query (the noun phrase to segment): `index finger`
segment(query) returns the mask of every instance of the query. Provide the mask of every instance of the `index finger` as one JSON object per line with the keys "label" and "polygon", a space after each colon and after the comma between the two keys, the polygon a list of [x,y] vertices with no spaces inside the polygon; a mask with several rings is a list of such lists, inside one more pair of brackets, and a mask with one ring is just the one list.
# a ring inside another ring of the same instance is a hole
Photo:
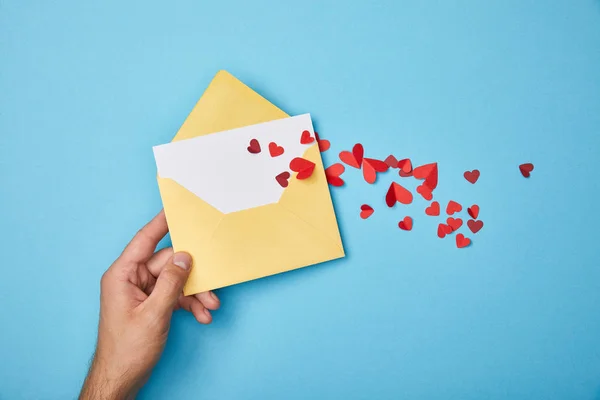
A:
{"label": "index finger", "polygon": [[123,259],[130,262],[141,263],[148,261],[153,254],[159,242],[168,232],[168,227],[164,211],[163,209],[155,217],[142,228],[137,233],[124,250],[121,256]]}

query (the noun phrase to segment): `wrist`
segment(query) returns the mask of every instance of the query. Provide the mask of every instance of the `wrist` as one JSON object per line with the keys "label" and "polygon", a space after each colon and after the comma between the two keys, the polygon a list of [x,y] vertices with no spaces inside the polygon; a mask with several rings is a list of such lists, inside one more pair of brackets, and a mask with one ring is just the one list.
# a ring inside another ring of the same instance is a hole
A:
{"label": "wrist", "polygon": [[139,389],[139,387],[134,380],[127,377],[127,374],[119,374],[105,363],[96,355],[93,361],[89,372],[84,383],[79,400],[94,400],[98,399],[121,400],[125,400],[134,399]]}

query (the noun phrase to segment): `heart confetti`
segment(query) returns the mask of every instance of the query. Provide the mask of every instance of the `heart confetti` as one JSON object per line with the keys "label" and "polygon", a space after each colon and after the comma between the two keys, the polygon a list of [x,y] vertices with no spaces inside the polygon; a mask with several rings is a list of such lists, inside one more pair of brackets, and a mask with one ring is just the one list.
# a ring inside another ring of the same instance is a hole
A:
{"label": "heart confetti", "polygon": [[418,167],[413,170],[412,173],[415,178],[421,180],[425,180],[425,184],[433,191],[437,187],[438,181],[438,168],[437,163],[429,163],[431,164],[426,164]]}
{"label": "heart confetti", "polygon": [[315,138],[311,136],[311,134],[308,130],[304,130],[301,135],[300,142],[302,144],[310,144],[314,142],[315,140]]}
{"label": "heart confetti", "polygon": [[476,169],[475,170],[463,172],[465,173],[463,175],[466,180],[472,184],[475,184],[479,178],[480,176],[480,171]]}
{"label": "heart confetti", "polygon": [[471,241],[470,239],[465,237],[463,234],[457,234],[456,239],[456,244],[458,248],[464,248],[470,245]]}
{"label": "heart confetti", "polygon": [[384,161],[390,168],[398,168],[398,161],[393,155],[389,155]]}
{"label": "heart confetti", "polygon": [[248,147],[247,148],[248,151],[253,154],[257,154],[261,152],[261,149],[260,144],[257,139],[251,139]]}
{"label": "heart confetti", "polygon": [[443,238],[447,235],[453,232],[452,228],[445,224],[441,223],[438,225],[437,234],[439,238]]}
{"label": "heart confetti", "polygon": [[421,195],[425,200],[430,201],[433,199],[433,195],[431,189],[424,183],[423,183],[416,188],[417,193],[421,194]]}
{"label": "heart confetti", "polygon": [[437,201],[433,201],[430,206],[425,209],[425,213],[430,216],[439,216],[440,214],[440,205]]}
{"label": "heart confetti", "polygon": [[297,172],[296,178],[300,180],[309,178],[312,174],[315,168],[315,163],[300,157],[295,157],[297,158],[292,159],[289,166],[292,171]]}
{"label": "heart confetti", "polygon": [[480,209],[478,205],[474,204],[474,205],[468,208],[467,211],[470,217],[474,219],[477,219]]}
{"label": "heart confetti", "polygon": [[320,138],[317,132],[315,132],[315,136],[318,144],[319,150],[322,153],[326,151],[330,148],[331,145],[329,140],[323,139]]}
{"label": "heart confetti", "polygon": [[524,163],[526,164],[521,164],[519,167],[519,169],[521,173],[524,177],[528,178],[530,177],[530,173],[534,170],[534,165],[531,163]]}
{"label": "heart confetti", "polygon": [[282,155],[284,152],[284,148],[280,146],[279,146],[274,142],[270,142],[269,145],[269,150],[271,157],[276,157]]}
{"label": "heart confetti", "polygon": [[395,182],[392,182],[390,186],[386,195],[386,203],[389,207],[393,207],[396,202],[399,202],[403,204],[408,204],[412,203],[413,197],[412,193],[406,189],[402,186]]}
{"label": "heart confetti", "polygon": [[362,144],[358,143],[353,146],[352,152],[346,151],[342,151],[339,155],[340,160],[348,165],[358,169],[360,169],[362,165],[364,153],[364,149]]}
{"label": "heart confetti", "polygon": [[447,219],[447,225],[451,227],[452,231],[456,231],[462,226],[463,222],[464,221],[460,218],[454,218],[450,217],[448,218]]}
{"label": "heart confetti", "polygon": [[375,159],[368,158],[364,158],[362,166],[363,170],[363,176],[366,182],[373,184],[376,180],[377,176],[377,172],[386,172],[389,167],[385,162]]}
{"label": "heart confetti", "polygon": [[286,171],[279,174],[275,177],[276,181],[284,188],[286,188],[287,187],[289,182],[288,181],[291,175],[290,174],[288,171]]}
{"label": "heart confetti", "polygon": [[448,204],[446,209],[446,213],[449,215],[453,215],[455,212],[459,212],[462,211],[462,206],[458,203],[454,201],[450,200]]}
{"label": "heart confetti", "polygon": [[412,230],[413,224],[413,220],[410,216],[406,216],[402,221],[400,221],[398,225],[400,229],[407,231],[408,231]]}
{"label": "heart confetti", "polygon": [[340,163],[336,163],[325,169],[325,173],[327,181],[330,185],[338,187],[344,185],[344,180],[339,176],[345,171],[345,167]]}
{"label": "heart confetti", "polygon": [[479,220],[480,221],[474,220],[469,220],[467,223],[468,228],[475,234],[480,230],[482,229],[484,224],[483,221]]}
{"label": "heart confetti", "polygon": [[407,158],[408,159],[405,159],[398,161],[397,166],[404,174],[410,174],[413,172],[411,160]]}
{"label": "heart confetti", "polygon": [[374,209],[370,206],[366,204],[362,204],[360,208],[361,209],[360,216],[362,219],[366,219],[370,217],[374,212]]}

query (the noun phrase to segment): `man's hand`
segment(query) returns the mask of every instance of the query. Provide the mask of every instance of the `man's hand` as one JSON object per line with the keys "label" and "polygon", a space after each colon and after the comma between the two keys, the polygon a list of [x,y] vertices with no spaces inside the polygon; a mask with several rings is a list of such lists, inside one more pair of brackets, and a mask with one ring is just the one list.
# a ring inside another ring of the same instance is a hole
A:
{"label": "man's hand", "polygon": [[159,359],[166,343],[173,310],[180,307],[192,313],[198,322],[208,325],[212,320],[209,310],[216,310],[220,304],[218,298],[211,292],[184,297],[181,292],[189,274],[192,262],[191,257],[186,253],[173,254],[172,248],[164,249],[154,253],[156,246],[169,230],[162,210],[155,218],[139,231],[114,264],[106,271],[101,280],[101,293],[100,316],[97,347],[91,367],[81,392],[80,399],[132,399],[148,378],[152,369]]}

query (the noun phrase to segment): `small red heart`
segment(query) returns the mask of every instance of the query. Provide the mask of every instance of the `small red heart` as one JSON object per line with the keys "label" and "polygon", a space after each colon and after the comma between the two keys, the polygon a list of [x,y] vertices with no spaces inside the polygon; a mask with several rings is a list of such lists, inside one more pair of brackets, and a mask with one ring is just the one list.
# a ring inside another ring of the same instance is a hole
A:
{"label": "small red heart", "polygon": [[480,171],[476,169],[472,171],[467,171],[463,173],[464,178],[472,184],[475,184],[479,178],[480,176]]}
{"label": "small red heart", "polygon": [[456,237],[456,244],[458,248],[462,248],[466,247],[470,245],[471,241],[468,237],[467,239],[463,234],[457,234]]}
{"label": "small red heart", "polygon": [[423,165],[416,168],[412,171],[413,175],[416,179],[425,180],[424,184],[428,186],[433,191],[437,187],[438,181],[438,168],[437,163],[432,163]]}
{"label": "small red heart", "polygon": [[398,161],[393,155],[389,155],[384,161],[390,168],[397,168],[398,166]]}
{"label": "small red heart", "polygon": [[257,154],[261,152],[261,148],[259,143],[257,139],[251,139],[248,147],[247,148],[248,151],[253,154]]}
{"label": "small red heart", "polygon": [[292,171],[297,172],[296,178],[301,180],[309,178],[312,174],[315,168],[315,163],[300,157],[295,157],[297,158],[292,159],[289,166]]}
{"label": "small red heart", "polygon": [[411,174],[412,170],[412,165],[411,160],[407,158],[408,159],[405,159],[398,161],[398,168],[405,174]]}
{"label": "small red heart", "polygon": [[361,211],[360,216],[362,219],[366,219],[370,217],[374,212],[374,209],[370,206],[366,204],[364,204],[360,206]]}
{"label": "small red heart", "polygon": [[425,213],[430,216],[439,216],[440,214],[440,205],[437,201],[433,201],[430,206],[425,209]]}
{"label": "small red heart", "polygon": [[276,157],[281,155],[284,153],[284,149],[282,146],[278,146],[275,142],[270,142],[269,145],[269,150],[271,157]]}
{"label": "small red heart", "polygon": [[438,225],[437,234],[439,238],[443,238],[447,235],[451,233],[452,233],[452,228],[445,224],[441,223]]}
{"label": "small red heart", "polygon": [[344,151],[340,152],[339,157],[341,161],[355,168],[360,169],[363,161],[364,151],[363,147],[359,142],[353,146],[352,152]]}
{"label": "small red heart", "polygon": [[534,165],[531,163],[524,163],[526,164],[521,164],[519,167],[520,171],[524,177],[528,178],[529,176],[530,178],[530,174],[534,169]]}
{"label": "small red heart", "polygon": [[468,213],[473,219],[477,219],[480,210],[479,206],[475,204],[467,209]]}
{"label": "small red heart", "polygon": [[400,185],[393,181],[390,186],[386,195],[386,203],[389,207],[393,207],[396,202],[399,202],[403,204],[410,204],[413,199],[412,193]]}
{"label": "small red heart", "polygon": [[331,145],[329,140],[323,139],[320,138],[317,132],[315,132],[315,136],[318,144],[319,149],[321,153],[326,151],[330,148],[330,144]]}
{"label": "small red heart", "polygon": [[456,231],[462,226],[463,222],[464,221],[460,218],[456,218],[448,217],[446,223],[447,221],[447,225],[453,230],[451,231]]}
{"label": "small red heart", "polygon": [[400,229],[404,230],[409,231],[412,229],[413,225],[413,221],[411,217],[410,216],[406,216],[402,221],[400,221],[398,225]]}
{"label": "small red heart", "polygon": [[377,172],[384,172],[388,170],[389,166],[385,162],[375,159],[368,158],[364,158],[362,168],[363,166],[363,176],[366,182],[372,184],[376,181],[377,176]]}
{"label": "small red heart", "polygon": [[340,163],[336,163],[325,169],[325,173],[327,181],[330,185],[338,187],[344,185],[344,180],[339,176],[345,171],[345,167]]}
{"label": "small red heart", "polygon": [[471,220],[470,219],[467,223],[467,225],[471,231],[475,234],[476,233],[480,230],[482,229],[484,224],[483,221]]}
{"label": "small red heart", "polygon": [[287,171],[281,173],[275,177],[276,181],[284,188],[286,188],[287,187],[289,182],[288,181],[290,177],[290,173]]}
{"label": "small red heart", "polygon": [[430,201],[432,200],[433,196],[431,189],[424,183],[423,183],[416,188],[417,193],[421,194],[421,195],[425,200]]}
{"label": "small red heart", "polygon": [[304,130],[301,135],[300,142],[302,144],[309,144],[314,142],[315,140],[315,138],[311,136],[311,134],[308,130]]}
{"label": "small red heart", "polygon": [[452,215],[456,212],[458,212],[462,211],[462,206],[458,203],[454,201],[450,200],[448,204],[446,210],[446,211],[448,215]]}

